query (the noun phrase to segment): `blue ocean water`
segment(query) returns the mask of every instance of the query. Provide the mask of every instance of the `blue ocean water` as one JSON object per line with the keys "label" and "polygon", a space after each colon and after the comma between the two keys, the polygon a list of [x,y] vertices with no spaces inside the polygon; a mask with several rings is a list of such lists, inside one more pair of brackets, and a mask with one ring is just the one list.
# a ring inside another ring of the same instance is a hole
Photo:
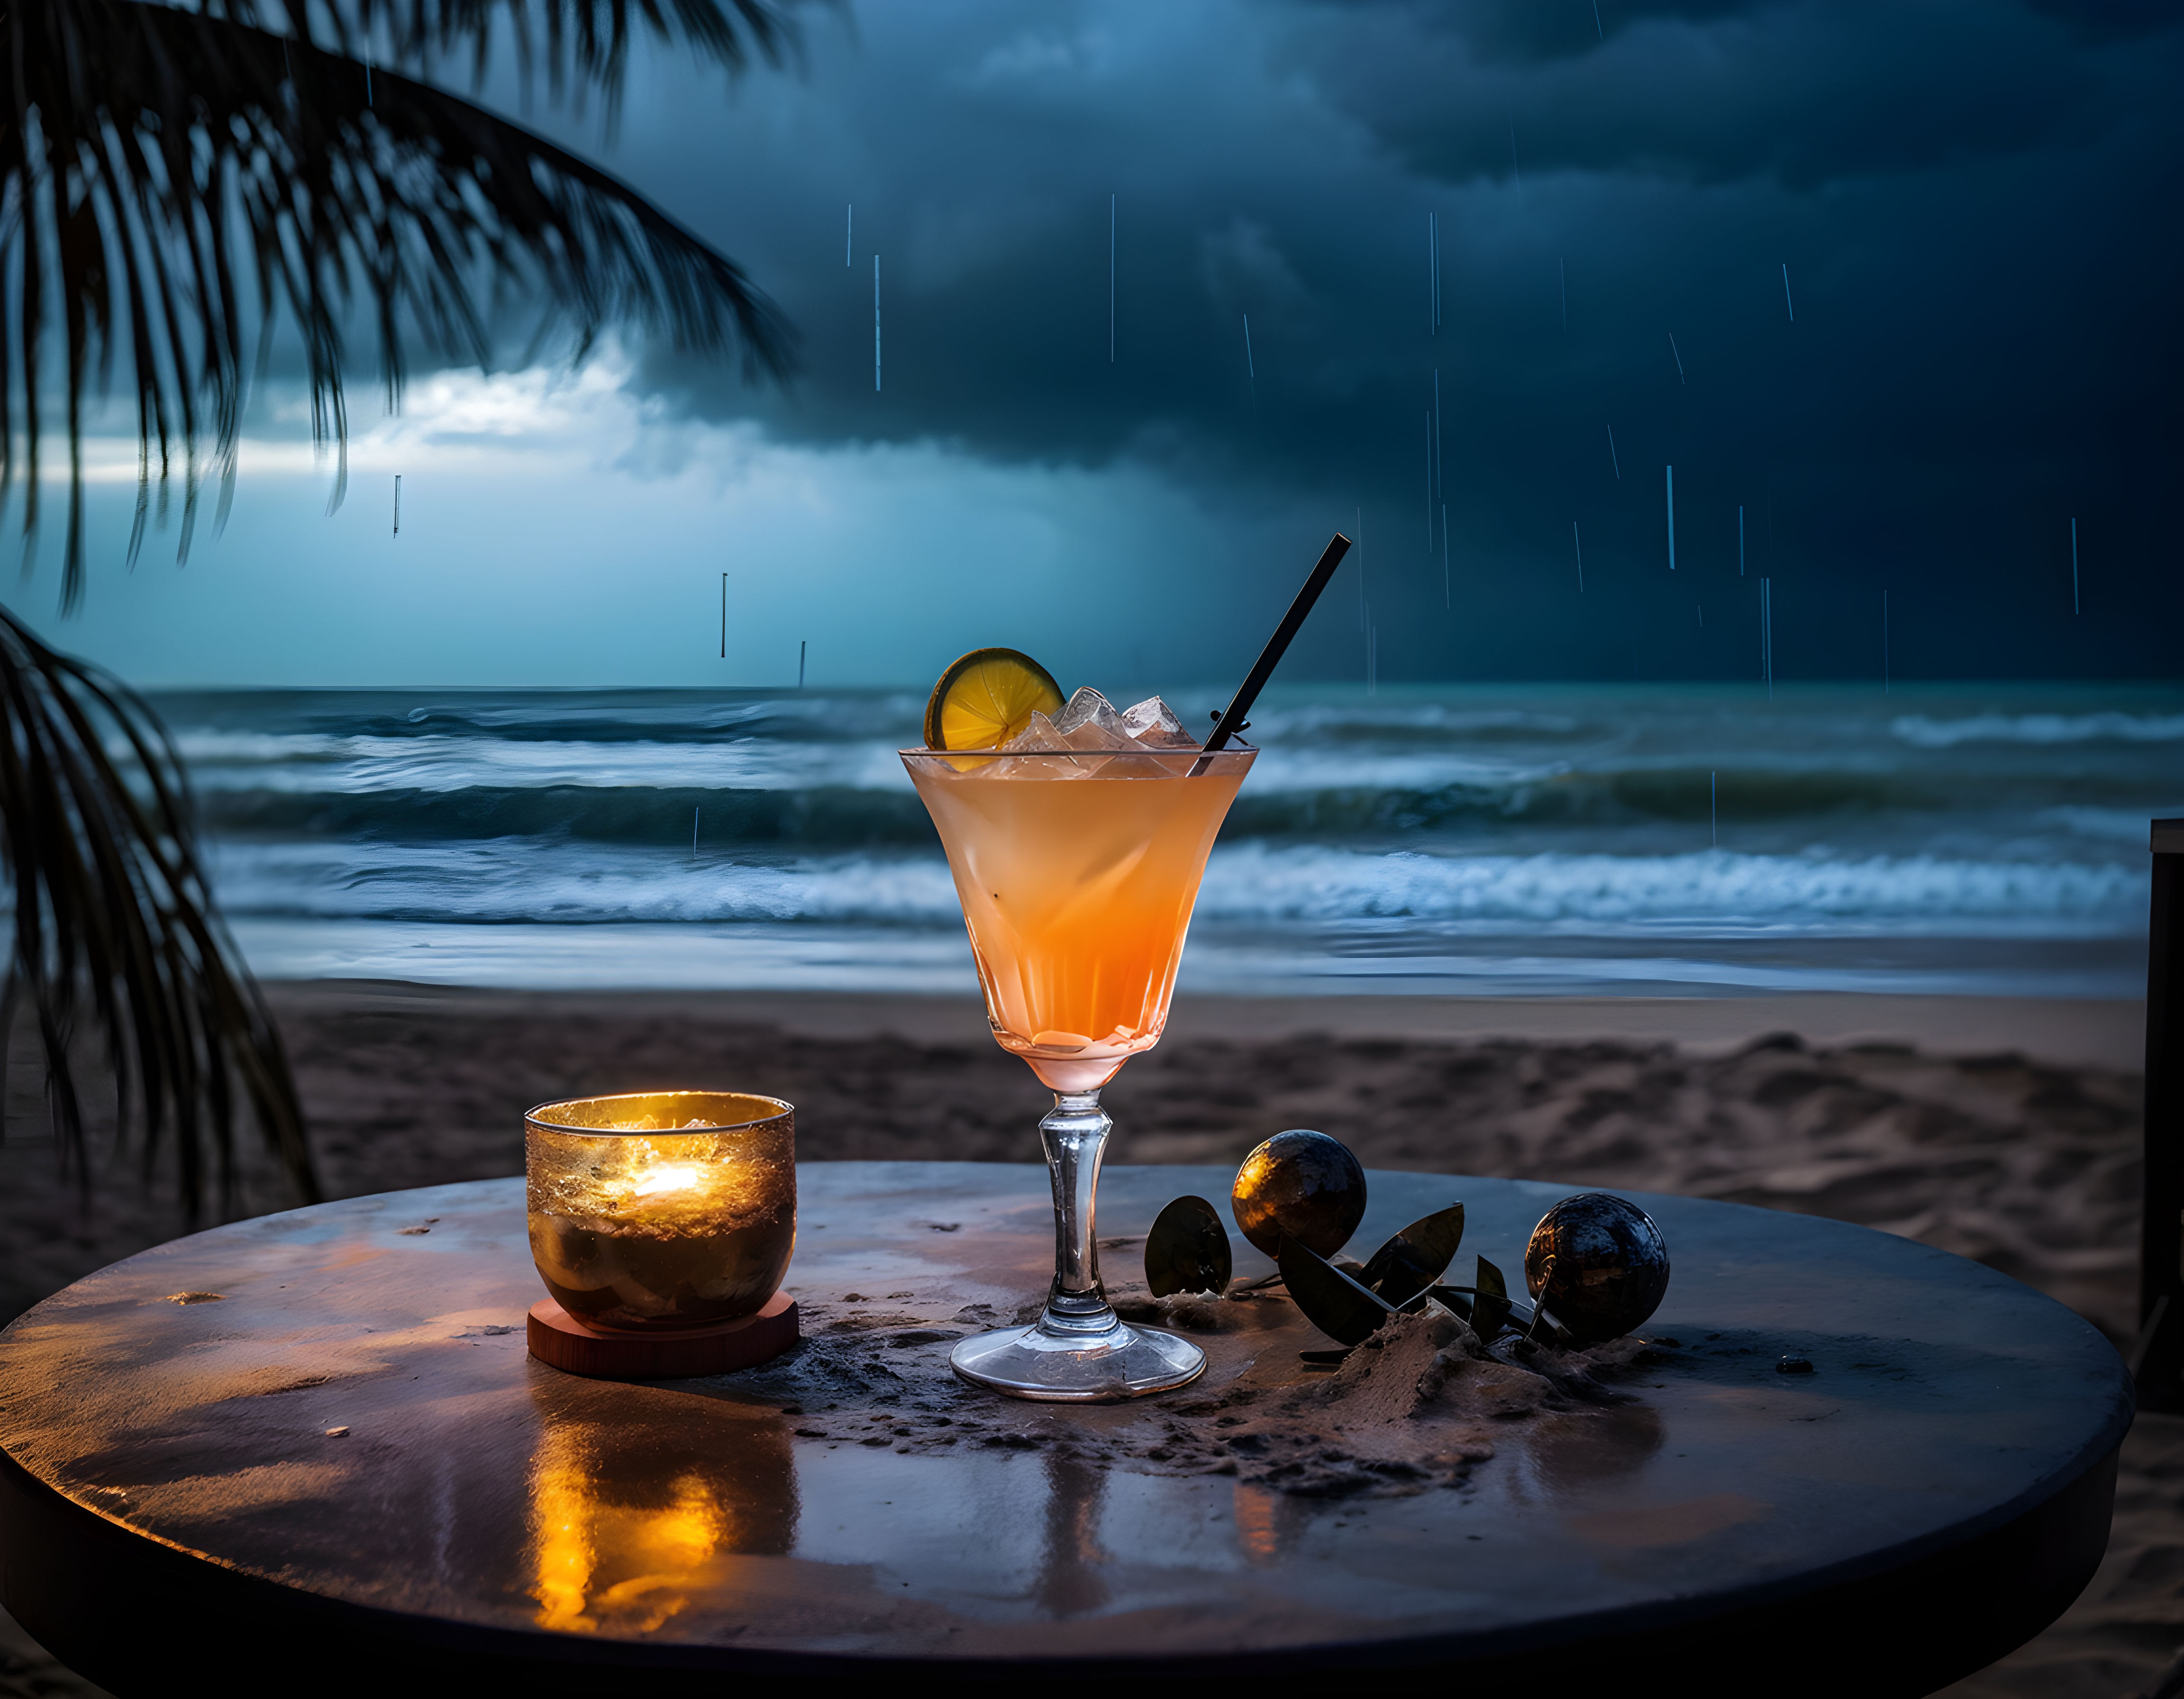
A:
{"label": "blue ocean water", "polygon": [[[2170,687],[1777,688],[1531,685],[1276,689],[1261,705],[1250,735],[1263,749],[1211,861],[1182,978],[1185,989],[1231,992],[1689,993],[1821,989],[2132,996],[2142,991],[2149,816],[2184,813],[2184,691]],[[976,990],[946,864],[894,751],[917,740],[922,695],[910,692],[467,691],[190,692],[158,699],[193,772],[220,896],[253,966],[265,977],[360,976],[476,984]],[[1222,692],[1167,692],[1195,723]]]}

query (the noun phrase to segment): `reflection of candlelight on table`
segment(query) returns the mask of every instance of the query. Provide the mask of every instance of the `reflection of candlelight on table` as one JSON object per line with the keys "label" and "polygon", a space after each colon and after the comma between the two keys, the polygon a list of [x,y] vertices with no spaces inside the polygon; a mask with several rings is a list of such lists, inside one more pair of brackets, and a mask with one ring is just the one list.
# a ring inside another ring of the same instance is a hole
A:
{"label": "reflection of candlelight on table", "polygon": [[787,1432],[776,1423],[738,1419],[728,1411],[678,1412],[679,1421],[551,1421],[542,1436],[532,1469],[532,1589],[538,1626],[559,1632],[627,1637],[654,1633],[688,1607],[693,1598],[722,1585],[726,1570],[742,1558],[784,1553],[794,1546],[797,1516],[794,1468]]}
{"label": "reflection of candlelight on table", "polygon": [[718,1550],[727,1529],[722,1507],[695,1476],[682,1475],[667,1485],[667,1503],[658,1508],[608,1501],[599,1495],[578,1450],[565,1435],[550,1435],[538,1458],[533,1490],[538,1532],[536,1594],[539,1626],[560,1631],[637,1633],[652,1632],[685,1607],[694,1573]]}
{"label": "reflection of candlelight on table", "polygon": [[526,1167],[531,1246],[538,1270],[553,1296],[572,1317],[593,1328],[646,1330],[704,1326],[754,1314],[777,1290],[794,1248],[795,1204],[793,1111],[777,1099],[730,1093],[660,1093],[598,1098],[543,1106],[526,1118]]}

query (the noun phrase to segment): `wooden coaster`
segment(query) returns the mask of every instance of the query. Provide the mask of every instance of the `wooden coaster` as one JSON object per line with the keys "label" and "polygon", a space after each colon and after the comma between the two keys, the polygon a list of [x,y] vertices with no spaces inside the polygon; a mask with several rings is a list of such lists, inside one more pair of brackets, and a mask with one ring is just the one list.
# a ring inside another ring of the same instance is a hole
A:
{"label": "wooden coaster", "polygon": [[724,1373],[753,1367],[777,1356],[797,1343],[801,1334],[797,1306],[786,1292],[778,1292],[756,1313],[712,1327],[653,1333],[616,1332],[593,1329],[577,1321],[550,1297],[534,1305],[528,1313],[527,1336],[530,1355],[556,1368],[586,1377],[631,1380],[671,1379]]}

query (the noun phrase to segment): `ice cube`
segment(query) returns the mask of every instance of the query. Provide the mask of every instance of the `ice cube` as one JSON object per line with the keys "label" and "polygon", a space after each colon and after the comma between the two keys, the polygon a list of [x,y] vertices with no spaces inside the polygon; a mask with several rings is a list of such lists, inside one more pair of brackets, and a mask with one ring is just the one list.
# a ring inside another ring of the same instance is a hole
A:
{"label": "ice cube", "polygon": [[[1116,764],[1093,758],[1115,752],[1198,749],[1201,745],[1184,730],[1178,716],[1156,695],[1119,713],[1099,690],[1084,686],[1053,717],[1034,711],[1025,730],[999,747],[1006,754],[1077,757],[1073,768],[1059,760],[1039,763],[1039,776],[1087,777],[1105,768],[1111,777],[1167,777],[1168,767],[1142,761]],[[1022,764],[1011,764],[1016,777],[1029,776]]]}
{"label": "ice cube", "polygon": [[[1103,742],[1079,742],[1079,738],[1099,738],[1097,731],[1081,727],[1074,736],[1064,733],[1045,713],[1034,710],[1025,730],[998,746],[1000,754],[1045,757],[1049,759],[992,763],[984,772],[989,777],[1026,777],[1075,778],[1089,777],[1106,763],[1101,757],[1109,745]],[[1089,760],[1081,752],[1089,748],[1100,753]]]}
{"label": "ice cube", "polygon": [[1198,749],[1201,745],[1184,727],[1178,717],[1163,699],[1156,696],[1145,699],[1125,710],[1121,716],[1124,727],[1140,747],[1163,749]]}
{"label": "ice cube", "polygon": [[997,746],[1000,751],[1009,754],[1064,752],[1073,747],[1056,728],[1054,720],[1043,711],[1034,710],[1023,731]]}
{"label": "ice cube", "polygon": [[1132,729],[1099,691],[1088,686],[1078,688],[1053,721],[1053,728],[1067,740],[1070,747],[1080,750],[1109,750],[1130,748],[1133,741]]}

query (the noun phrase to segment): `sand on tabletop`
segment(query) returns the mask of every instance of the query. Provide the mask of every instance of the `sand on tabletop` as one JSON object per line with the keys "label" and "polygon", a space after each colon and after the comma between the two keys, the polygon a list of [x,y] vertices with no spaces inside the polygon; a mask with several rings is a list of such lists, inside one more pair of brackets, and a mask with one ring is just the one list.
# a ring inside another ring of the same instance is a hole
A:
{"label": "sand on tabletop", "polygon": [[[1183,998],[1161,1047],[1134,1061],[1108,1090],[1117,1162],[1233,1162],[1276,1130],[1312,1126],[1344,1139],[1368,1166],[1530,1178],[1712,1197],[1855,1221],[1970,1256],[2052,1294],[2120,1339],[2135,1320],[2143,1005],[2130,1001],[1819,994],[1701,998]],[[521,1172],[521,1111],[553,1097],[674,1085],[766,1091],[797,1105],[800,1157],[1034,1161],[1043,1095],[1022,1063],[997,1050],[971,999],[820,994],[477,991],[386,982],[302,982],[265,988],[292,1053],[328,1192],[336,1197]],[[2025,1648],[1951,1691],[1963,1699],[2150,1692],[2184,1642],[2184,1418],[2143,1417],[2126,1445],[2114,1537],[2100,1574],[2070,1613]],[[184,1231],[168,1185],[145,1193],[134,1156],[116,1160],[106,1134],[89,1210],[56,1173],[32,1034],[19,1022],[8,1077],[8,1138],[0,1152],[0,1317],[108,1262]],[[238,1213],[286,1206],[293,1200],[255,1163]],[[0,1692],[32,1654],[0,1636]],[[47,1693],[91,1691],[50,1665],[35,1676]]]}

